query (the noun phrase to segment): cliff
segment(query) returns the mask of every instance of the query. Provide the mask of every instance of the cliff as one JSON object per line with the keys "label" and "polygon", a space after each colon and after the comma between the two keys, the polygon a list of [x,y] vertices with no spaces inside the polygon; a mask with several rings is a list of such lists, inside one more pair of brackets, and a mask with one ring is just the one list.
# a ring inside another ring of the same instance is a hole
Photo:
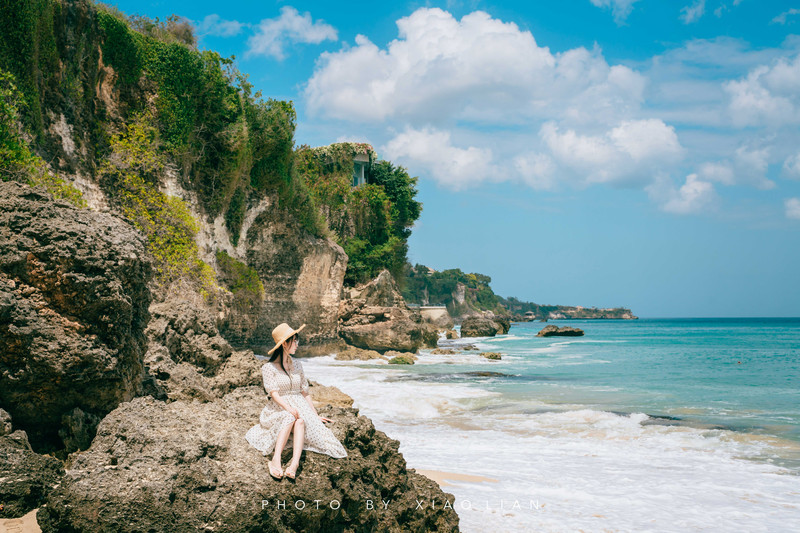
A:
{"label": "cliff", "polygon": [[[2,3],[0,11],[0,89],[4,101],[0,111],[1,179],[43,184],[58,195],[70,194],[93,211],[121,214],[145,237],[146,247],[154,259],[153,298],[160,302],[176,292],[196,294],[195,301],[213,314],[224,335],[237,346],[259,348],[270,342],[271,323],[308,323],[306,341],[321,345],[337,339],[338,299],[347,267],[347,255],[333,239],[302,175],[296,170],[293,138],[296,119],[292,103],[260,98],[228,59],[210,51],[197,51],[190,26],[176,18],[161,22],[141,18],[128,19],[115,9],[82,0],[38,0]],[[257,283],[246,283],[249,271],[255,274]]]}
{"label": "cliff", "polygon": [[418,263],[416,266],[406,265],[403,295],[408,303],[426,305],[445,305],[450,316],[462,320],[467,317],[487,313],[508,317],[516,321],[525,321],[555,319],[637,319],[629,308],[589,308],[580,306],[542,305],[530,302],[525,302],[513,297],[505,298],[496,295],[490,286],[491,277],[477,273],[465,273],[458,269],[450,269],[439,272]]}
{"label": "cliff", "polygon": [[[376,531],[458,531],[458,517],[452,508],[453,496],[443,493],[434,482],[407,469],[398,446],[353,409],[328,405],[349,403],[329,387],[311,386],[321,413],[333,419],[332,430],[349,452],[344,460],[305,451],[295,483],[277,483],[268,476],[265,458],[243,439],[248,428],[256,423],[267,398],[260,381],[260,362],[250,351],[236,351],[218,332],[211,313],[181,295],[152,305],[148,282],[153,259],[131,222],[113,215],[76,208],[28,185],[0,182],[0,345],[7,347],[0,355],[0,493],[3,499],[0,518],[20,517],[36,507],[42,531]],[[450,501],[450,507],[418,508],[416,501]]]}

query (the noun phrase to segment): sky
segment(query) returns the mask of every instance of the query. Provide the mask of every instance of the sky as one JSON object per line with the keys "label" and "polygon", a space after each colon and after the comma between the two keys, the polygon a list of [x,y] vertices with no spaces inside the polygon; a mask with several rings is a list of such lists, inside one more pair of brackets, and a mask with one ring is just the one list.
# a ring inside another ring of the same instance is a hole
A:
{"label": "sky", "polygon": [[126,13],[163,18],[176,13],[194,23],[201,48],[236,57],[236,65],[265,97],[293,100],[299,116],[295,143],[315,146],[350,140],[372,143],[381,158],[403,166],[416,177],[423,211],[409,240],[409,260],[440,270],[454,268],[490,275],[495,293],[537,303],[630,308],[640,317],[800,316],[800,0],[562,0],[558,2],[466,1],[425,2],[193,1],[124,0],[114,4]]}

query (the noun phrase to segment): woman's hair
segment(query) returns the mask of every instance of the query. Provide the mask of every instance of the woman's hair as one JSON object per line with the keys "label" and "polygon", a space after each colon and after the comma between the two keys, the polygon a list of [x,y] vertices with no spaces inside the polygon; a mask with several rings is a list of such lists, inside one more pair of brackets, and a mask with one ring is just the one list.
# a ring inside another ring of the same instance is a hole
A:
{"label": "woman's hair", "polygon": [[[288,371],[285,368],[283,362],[283,343],[281,343],[276,349],[273,353],[269,360],[270,364],[271,363],[278,359],[281,367],[284,372],[288,375]],[[283,342],[287,342],[291,343],[292,340],[297,337],[296,333]]]}

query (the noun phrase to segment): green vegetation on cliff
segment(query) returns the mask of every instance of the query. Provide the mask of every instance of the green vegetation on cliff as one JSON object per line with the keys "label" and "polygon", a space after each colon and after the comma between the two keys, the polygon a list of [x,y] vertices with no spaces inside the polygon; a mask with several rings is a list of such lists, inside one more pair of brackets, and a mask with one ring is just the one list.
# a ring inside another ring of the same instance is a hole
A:
{"label": "green vegetation on cliff", "polygon": [[[345,283],[353,284],[371,279],[386,267],[401,281],[410,229],[422,208],[416,199],[416,180],[403,168],[378,159],[369,144],[339,143],[319,148],[295,147],[294,139],[297,117],[292,102],[263,98],[229,60],[212,51],[198,50],[190,22],[172,15],[164,21],[125,15],[115,8],[85,0],[10,0],[0,3],[0,170],[2,177],[44,185],[54,194],[80,204],[80,192],[59,177],[98,183],[106,197],[145,234],[157,263],[158,279],[164,286],[182,277],[209,289],[215,277],[193,244],[199,226],[186,203],[159,192],[178,185],[197,197],[197,208],[208,221],[222,217],[234,247],[239,243],[247,209],[266,197],[312,235],[335,239],[349,255]],[[365,169],[366,184],[352,186],[354,161]]]}
{"label": "green vegetation on cliff", "polygon": [[166,163],[157,143],[157,130],[150,125],[149,117],[142,115],[132,121],[124,132],[113,137],[110,142],[111,152],[100,168],[99,174],[103,188],[110,192],[109,196],[119,209],[147,238],[148,248],[153,256],[156,282],[163,291],[172,283],[181,279],[197,282],[199,292],[207,297],[212,296],[217,288],[214,273],[210,266],[201,260],[195,237],[199,227],[187,205],[178,198],[166,195],[158,190],[154,182],[164,170]]}
{"label": "green vegetation on cliff", "polygon": [[465,273],[458,269],[450,269],[439,272],[420,264],[413,266],[406,264],[405,275],[405,284],[402,292],[405,300],[410,303],[436,305],[446,305],[451,316],[459,316],[470,311],[481,311],[488,310],[502,315],[508,313],[501,303],[501,299],[490,288],[491,278],[485,275],[476,273]]}
{"label": "green vegetation on cliff", "polygon": [[[410,176],[406,170],[387,161],[379,161],[371,146],[364,143],[338,143],[318,148],[300,147],[296,153],[297,168],[307,184],[315,203],[320,207],[332,237],[343,247],[349,258],[344,282],[352,285],[374,278],[384,269],[388,269],[398,281],[402,279],[408,249],[407,240],[411,232],[410,228],[420,215],[423,204],[415,200],[417,178]],[[358,155],[365,161],[367,184],[352,186],[355,159]]]}
{"label": "green vegetation on cliff", "polygon": [[541,305],[511,297],[506,299],[495,294],[490,286],[491,280],[489,276],[476,273],[465,273],[458,269],[450,269],[439,272],[420,264],[413,266],[406,264],[403,297],[408,303],[427,305],[445,305],[450,315],[455,317],[473,311],[490,311],[500,315],[510,315],[519,319],[575,318],[620,319],[636,318],[628,308],[611,308],[605,309],[550,305]]}
{"label": "green vegetation on cliff", "polygon": [[7,181],[15,181],[43,187],[55,197],[63,199],[78,207],[86,207],[85,202],[80,191],[63,180],[53,175],[47,168],[43,160],[32,152],[23,137],[22,126],[20,122],[18,108],[20,104],[20,95],[15,85],[11,74],[0,69],[0,180]]}

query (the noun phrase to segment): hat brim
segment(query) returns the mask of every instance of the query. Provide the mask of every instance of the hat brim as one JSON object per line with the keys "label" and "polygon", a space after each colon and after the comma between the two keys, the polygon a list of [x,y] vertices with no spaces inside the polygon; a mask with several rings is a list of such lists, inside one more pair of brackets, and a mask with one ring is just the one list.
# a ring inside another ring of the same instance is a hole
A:
{"label": "hat brim", "polygon": [[276,344],[272,349],[268,351],[268,355],[272,355],[276,349],[282,345],[287,339],[298,333],[306,327],[306,324],[302,324],[298,329],[294,330],[286,335],[278,342]]}

